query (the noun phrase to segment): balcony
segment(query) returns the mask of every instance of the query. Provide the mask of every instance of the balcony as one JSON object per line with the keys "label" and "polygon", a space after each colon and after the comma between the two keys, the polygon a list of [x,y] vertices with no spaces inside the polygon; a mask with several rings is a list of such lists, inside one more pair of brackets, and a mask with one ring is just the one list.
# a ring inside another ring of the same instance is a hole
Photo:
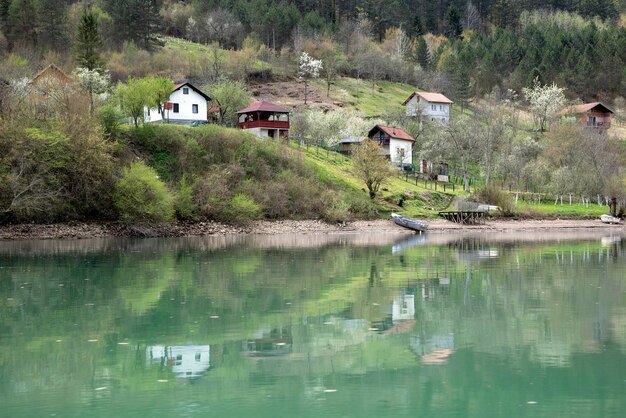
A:
{"label": "balcony", "polygon": [[290,121],[279,121],[257,120],[252,121],[239,122],[237,126],[240,129],[265,128],[268,129],[290,129]]}

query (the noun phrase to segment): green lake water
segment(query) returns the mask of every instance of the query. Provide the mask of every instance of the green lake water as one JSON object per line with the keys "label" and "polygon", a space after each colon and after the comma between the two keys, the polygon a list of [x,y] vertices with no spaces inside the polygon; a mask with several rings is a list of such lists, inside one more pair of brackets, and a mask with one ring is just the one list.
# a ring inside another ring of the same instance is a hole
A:
{"label": "green lake water", "polygon": [[551,233],[522,236],[492,234],[475,236],[328,235],[117,240],[0,242],[0,417],[24,418],[33,417],[304,417],[626,417],[626,237],[606,234],[561,234]]}

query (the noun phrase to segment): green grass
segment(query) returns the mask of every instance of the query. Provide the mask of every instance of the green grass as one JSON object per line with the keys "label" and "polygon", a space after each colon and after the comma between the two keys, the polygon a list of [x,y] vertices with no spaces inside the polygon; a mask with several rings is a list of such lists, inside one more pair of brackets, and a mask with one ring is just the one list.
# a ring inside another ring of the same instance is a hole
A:
{"label": "green grass", "polygon": [[[402,104],[411,93],[415,91],[415,87],[405,84],[386,81],[378,81],[372,89],[372,82],[364,80],[344,77],[339,77],[331,89],[331,98],[335,101],[341,103],[345,109],[353,109],[362,113],[367,117],[379,117],[382,113],[394,110],[401,110],[404,108]],[[324,80],[318,79],[313,84],[321,91],[325,91],[326,87]]]}
{"label": "green grass", "polygon": [[594,203],[590,202],[588,206],[578,203],[573,203],[571,206],[564,196],[563,205],[559,202],[556,206],[553,201],[538,203],[519,202],[515,207],[518,212],[532,216],[535,215],[538,217],[556,217],[579,218],[596,218],[603,214],[609,214],[608,206],[600,206]]}

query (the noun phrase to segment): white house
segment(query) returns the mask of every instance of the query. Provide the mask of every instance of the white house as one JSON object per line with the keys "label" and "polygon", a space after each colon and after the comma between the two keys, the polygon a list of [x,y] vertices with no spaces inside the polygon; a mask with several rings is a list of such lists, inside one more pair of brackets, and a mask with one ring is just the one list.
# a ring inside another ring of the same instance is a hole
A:
{"label": "white house", "polygon": [[406,115],[412,117],[421,117],[422,120],[438,121],[445,124],[449,123],[451,116],[451,106],[453,102],[441,93],[423,92],[414,92],[403,103],[406,108]]}
{"label": "white house", "polygon": [[414,139],[402,129],[398,128],[381,125],[376,125],[368,134],[368,138],[379,142],[383,147],[385,155],[395,164],[401,166],[413,165],[413,158],[412,156]]}
{"label": "white house", "polygon": [[170,367],[172,372],[179,378],[191,378],[200,376],[211,367],[210,360],[210,345],[165,346],[155,345],[146,347],[146,358],[148,363],[163,363]]}
{"label": "white house", "polygon": [[158,109],[154,108],[144,110],[144,122],[148,123],[161,122],[181,124],[190,124],[194,122],[202,122],[206,123],[208,120],[208,103],[212,99],[200,90],[188,82],[183,82],[175,85],[167,102],[163,104],[163,115]]}

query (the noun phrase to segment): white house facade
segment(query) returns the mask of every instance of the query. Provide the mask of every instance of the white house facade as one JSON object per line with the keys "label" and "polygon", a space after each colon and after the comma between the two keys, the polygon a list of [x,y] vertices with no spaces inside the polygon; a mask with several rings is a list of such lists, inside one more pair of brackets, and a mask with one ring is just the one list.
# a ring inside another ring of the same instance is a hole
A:
{"label": "white house facade", "polygon": [[409,166],[413,164],[413,158],[412,156],[414,139],[402,129],[398,128],[380,125],[376,125],[368,134],[369,138],[379,142],[382,146],[385,154],[393,164],[400,166]]}
{"label": "white house facade", "polygon": [[144,114],[144,123],[150,123],[160,122],[182,124],[190,124],[194,122],[202,122],[206,123],[208,120],[208,102],[211,101],[210,97],[194,86],[190,83],[186,82],[184,83],[176,84],[167,102],[163,104],[163,114],[156,108],[149,109],[145,107]]}
{"label": "white house facade", "polygon": [[404,103],[407,116],[414,117],[421,117],[422,120],[431,121],[437,121],[447,125],[450,121],[451,115],[451,107],[453,102],[441,93],[419,92],[414,92]]}

